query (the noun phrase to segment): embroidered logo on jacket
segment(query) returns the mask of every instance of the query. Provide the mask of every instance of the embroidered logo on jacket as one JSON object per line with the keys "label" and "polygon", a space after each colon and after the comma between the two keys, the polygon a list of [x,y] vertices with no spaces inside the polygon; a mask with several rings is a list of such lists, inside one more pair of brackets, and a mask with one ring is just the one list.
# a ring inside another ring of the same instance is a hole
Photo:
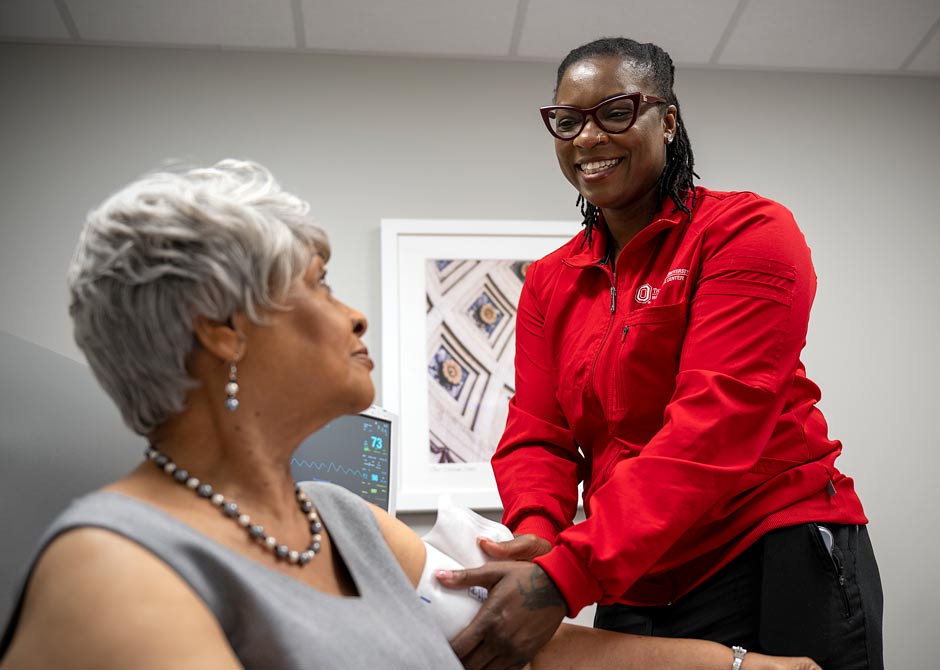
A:
{"label": "embroidered logo on jacket", "polygon": [[[658,296],[660,292],[660,288],[653,288],[651,284],[645,283],[636,290],[635,297],[636,302],[640,304],[646,304],[655,300]],[[668,272],[663,282],[663,286],[674,281],[685,281],[689,273],[689,269],[674,269]]]}
{"label": "embroidered logo on jacket", "polygon": [[664,281],[664,285],[672,281],[683,281],[687,278],[689,271],[688,269],[673,269],[667,273],[666,277]]}
{"label": "embroidered logo on jacket", "polygon": [[639,287],[636,292],[635,297],[636,302],[643,304],[649,303],[658,296],[660,289],[655,289],[648,283]]}

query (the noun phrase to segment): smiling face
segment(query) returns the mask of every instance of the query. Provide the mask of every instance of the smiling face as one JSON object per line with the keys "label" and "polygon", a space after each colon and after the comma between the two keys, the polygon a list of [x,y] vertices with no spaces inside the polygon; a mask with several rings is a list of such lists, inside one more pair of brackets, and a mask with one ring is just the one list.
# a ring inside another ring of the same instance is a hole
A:
{"label": "smiling face", "polygon": [[[325,423],[340,415],[358,412],[367,407],[374,399],[374,386],[370,375],[374,365],[361,339],[368,325],[364,315],[336,299],[325,281],[326,269],[322,257],[314,255],[305,273],[295,279],[283,301],[289,310],[270,312],[267,324],[248,327],[245,355],[238,368],[245,373],[243,386],[247,394],[255,390],[264,395],[256,405],[270,407],[286,424]],[[310,430],[302,425],[301,432]]]}
{"label": "smiling face", "polygon": [[[589,119],[579,135],[570,140],[555,140],[556,155],[563,174],[587,200],[602,209],[609,222],[619,213],[654,212],[658,209],[658,182],[665,166],[667,142],[676,132],[676,112],[674,106],[661,104],[640,104],[636,122],[628,131],[618,134],[606,133],[598,127],[594,119]],[[630,64],[615,56],[588,58],[574,63],[565,72],[557,87],[555,104],[591,108],[605,100],[621,94],[638,92],[659,96],[660,91],[652,90],[643,73],[632,68]]]}

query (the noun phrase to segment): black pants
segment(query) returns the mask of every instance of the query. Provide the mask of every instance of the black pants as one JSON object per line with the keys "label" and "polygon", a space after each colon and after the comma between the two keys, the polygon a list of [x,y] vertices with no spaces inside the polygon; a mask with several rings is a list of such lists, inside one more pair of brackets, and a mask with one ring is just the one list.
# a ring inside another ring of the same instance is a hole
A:
{"label": "black pants", "polygon": [[882,623],[883,598],[880,577],[866,527],[827,525],[834,539],[830,546],[815,524],[806,524],[772,531],[710,579],[672,605],[660,607],[598,606],[595,621],[597,628],[644,635],[706,639],[769,654],[811,656],[827,670],[883,670]]}

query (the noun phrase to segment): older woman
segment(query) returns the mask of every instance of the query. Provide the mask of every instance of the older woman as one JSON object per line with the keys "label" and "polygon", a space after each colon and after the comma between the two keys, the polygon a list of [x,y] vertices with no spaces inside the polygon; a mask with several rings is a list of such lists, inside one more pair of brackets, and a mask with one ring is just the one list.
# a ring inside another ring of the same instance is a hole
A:
{"label": "older woman", "polygon": [[128,476],[75,503],[51,528],[7,637],[14,635],[6,662],[11,667],[171,667],[180,668],[397,667],[456,668],[460,666],[418,600],[379,531],[396,523],[386,516],[379,519],[356,498],[333,486],[293,483],[289,465],[292,452],[305,437],[339,415],[359,411],[373,401],[372,361],[360,338],[367,328],[365,316],[334,298],[326,281],[327,239],[309,220],[307,203],[281,190],[268,171],[251,163],[225,161],[211,168],[148,176],[117,193],[90,215],[68,276],[75,336],[98,380],[118,406],[126,423],[149,442],[146,460]]}
{"label": "older woman", "polygon": [[[372,361],[360,339],[367,327],[365,316],[334,298],[326,281],[327,240],[308,218],[306,203],[283,191],[261,165],[228,160],[206,169],[148,176],[118,192],[89,216],[69,276],[75,336],[98,380],[117,404],[127,425],[148,441],[144,462],[126,477],[75,502],[48,530],[22,597],[0,645],[0,662],[6,668],[309,668],[458,669],[461,665],[414,589],[425,563],[425,546],[407,527],[348,492],[328,484],[294,484],[289,465],[292,452],[305,437],[341,414],[359,412],[373,400]],[[642,640],[631,646],[632,637],[583,629],[564,632],[542,658],[546,667],[574,667],[565,660],[572,652],[595,667],[606,667],[594,646],[599,635],[617,667],[636,667],[655,659],[702,670],[723,670],[733,652],[717,644],[687,641]],[[753,670],[810,668],[811,662],[753,657]]]}

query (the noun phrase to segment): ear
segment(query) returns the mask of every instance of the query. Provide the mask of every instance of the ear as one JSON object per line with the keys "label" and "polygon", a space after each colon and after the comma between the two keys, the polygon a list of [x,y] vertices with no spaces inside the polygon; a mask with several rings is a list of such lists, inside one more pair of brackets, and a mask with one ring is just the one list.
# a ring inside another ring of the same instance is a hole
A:
{"label": "ear", "polygon": [[676,133],[678,124],[678,108],[674,105],[669,105],[666,109],[663,116],[663,129],[664,133],[672,137],[674,137]]}
{"label": "ear", "polygon": [[243,333],[238,327],[242,315],[235,315],[228,323],[224,323],[210,319],[200,314],[194,321],[194,333],[200,344],[209,352],[225,362],[239,361],[244,353],[246,339]]}

